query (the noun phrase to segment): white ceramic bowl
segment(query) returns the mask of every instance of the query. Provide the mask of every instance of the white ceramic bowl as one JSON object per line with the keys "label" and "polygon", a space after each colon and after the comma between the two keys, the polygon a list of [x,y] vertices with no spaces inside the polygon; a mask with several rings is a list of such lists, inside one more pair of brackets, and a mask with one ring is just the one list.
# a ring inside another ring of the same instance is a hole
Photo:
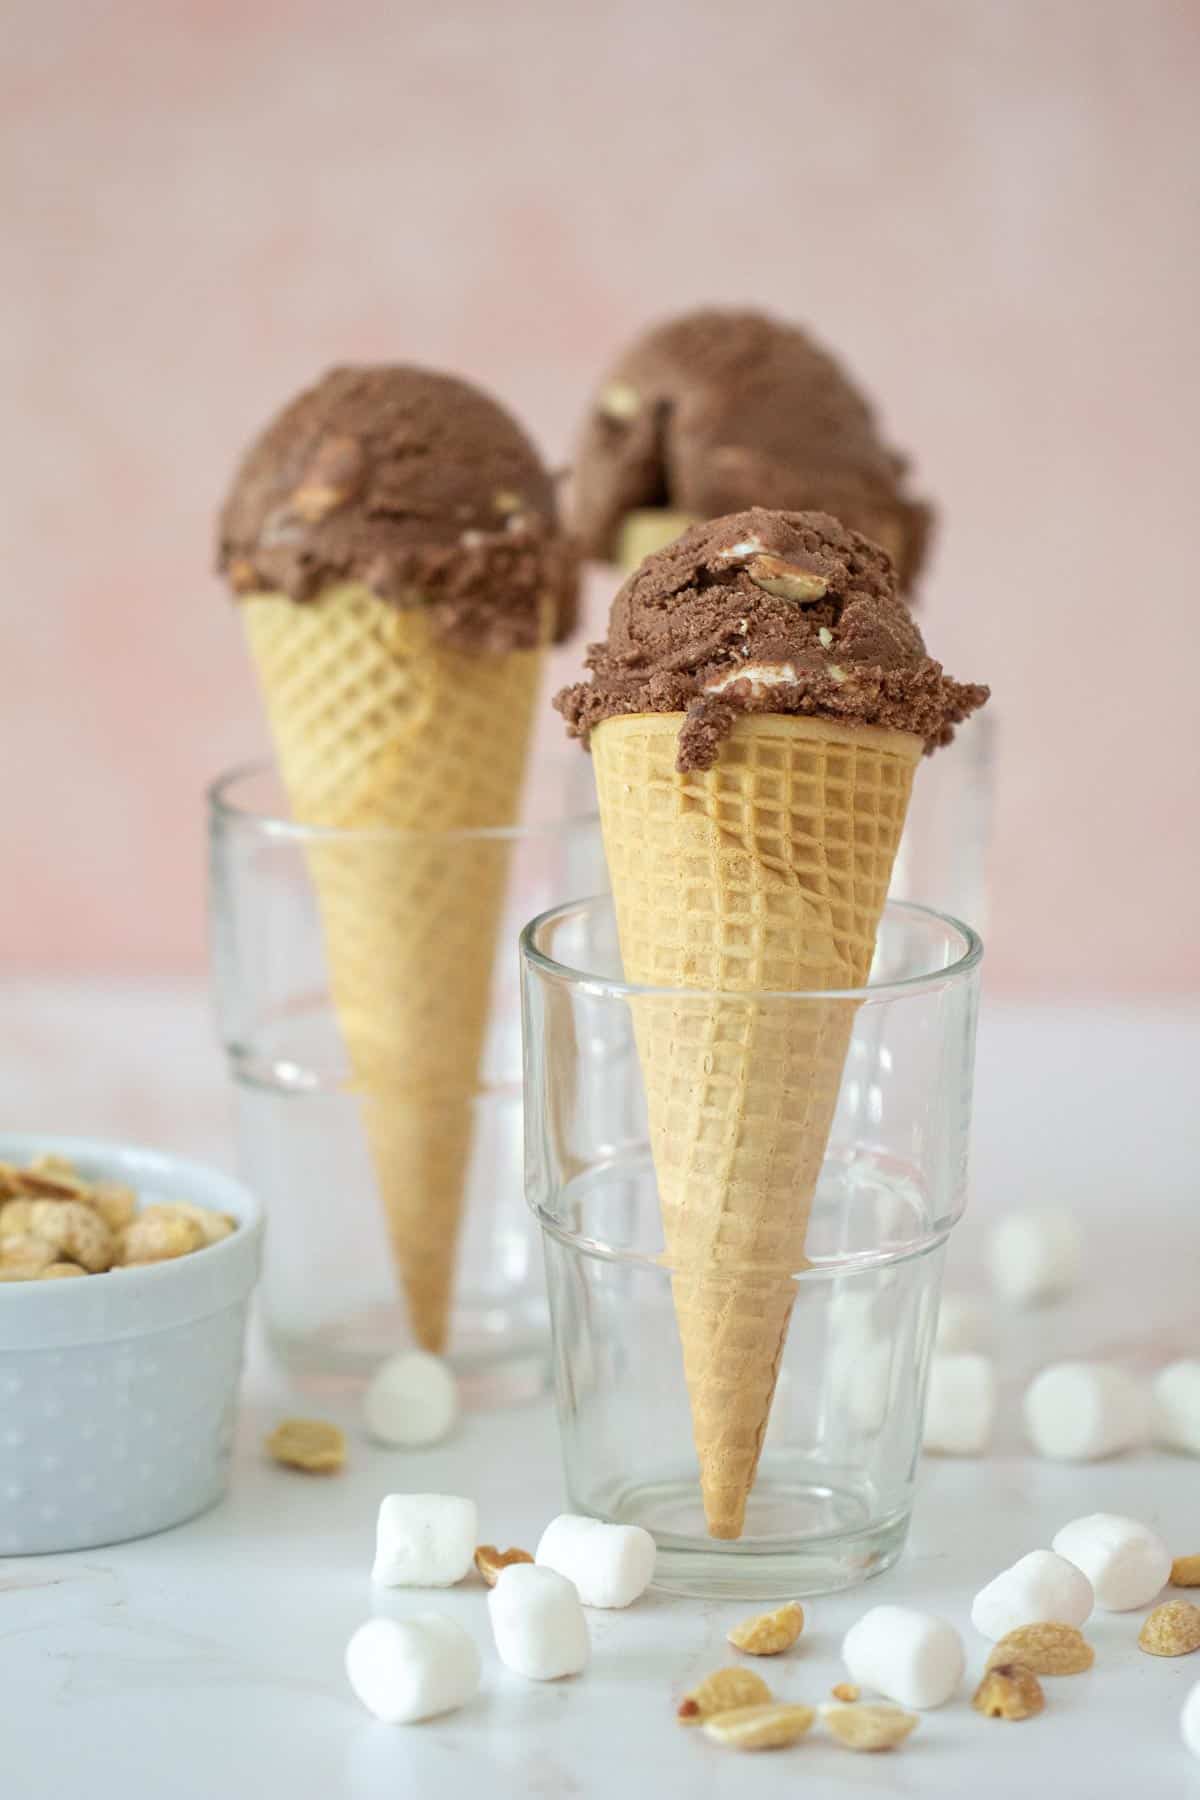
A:
{"label": "white ceramic bowl", "polygon": [[73,1550],[135,1538],[180,1523],[217,1502],[226,1487],[249,1298],[257,1277],[263,1228],[261,1210],[248,1191],[232,1178],[198,1164],[151,1150],[80,1139],[0,1134],[0,1161],[22,1165],[42,1151],[67,1156],[85,1176],[120,1181],[136,1189],[140,1204],[183,1199],[236,1215],[240,1227],[225,1240],[179,1259],[75,1280],[0,1284],[0,1555]]}

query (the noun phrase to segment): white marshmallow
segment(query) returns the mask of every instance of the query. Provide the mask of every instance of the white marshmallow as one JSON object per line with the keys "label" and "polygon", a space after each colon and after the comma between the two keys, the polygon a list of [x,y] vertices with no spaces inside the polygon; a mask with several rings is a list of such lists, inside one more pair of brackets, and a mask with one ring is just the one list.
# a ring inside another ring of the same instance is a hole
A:
{"label": "white marshmallow", "polygon": [[1053,1539],[1053,1550],[1070,1561],[1086,1575],[1093,1587],[1096,1604],[1106,1611],[1122,1612],[1144,1606],[1154,1599],[1169,1579],[1173,1559],[1164,1542],[1151,1529],[1132,1519],[1108,1513],[1097,1513],[1076,1519],[1062,1528]]}
{"label": "white marshmallow", "polygon": [[1200,1757],[1200,1682],[1197,1682],[1188,1693],[1183,1706],[1181,1716],[1181,1730],[1184,1744],[1196,1757]]}
{"label": "white marshmallow", "polygon": [[977,1349],[984,1335],[982,1310],[977,1303],[965,1296],[945,1292],[941,1297],[936,1327],[935,1346],[938,1351],[964,1351]]}
{"label": "white marshmallow", "polygon": [[1037,1375],[1025,1393],[1024,1412],[1028,1434],[1037,1454],[1056,1461],[1091,1461],[1122,1453],[1141,1441],[1145,1433],[1147,1402],[1140,1385],[1125,1371],[1104,1363],[1069,1361],[1048,1366]]}
{"label": "white marshmallow", "polygon": [[536,1550],[535,1564],[551,1568],[573,1583],[583,1605],[598,1608],[625,1608],[642,1595],[654,1574],[656,1544],[650,1533],[637,1526],[607,1523],[585,1516],[566,1514],[555,1517],[545,1529]]}
{"label": "white marshmallow", "polygon": [[471,1567],[478,1538],[477,1510],[475,1501],[461,1497],[431,1494],[392,1494],[385,1497],[379,1508],[373,1580],[388,1586],[446,1587],[462,1580]]}
{"label": "white marshmallow", "polygon": [[415,1348],[391,1356],[377,1368],[362,1398],[363,1416],[367,1432],[374,1440],[392,1447],[423,1447],[444,1439],[457,1421],[459,1406],[455,1377],[442,1358]]}
{"label": "white marshmallow", "polygon": [[577,1590],[567,1578],[550,1568],[527,1564],[516,1564],[503,1568],[487,1599],[496,1646],[501,1662],[517,1673],[533,1680],[552,1680],[582,1671],[590,1656],[590,1644],[587,1626]]}
{"label": "white marshmallow", "polygon": [[940,1706],[952,1696],[962,1679],[966,1660],[962,1640],[952,1625],[933,1615],[898,1605],[880,1605],[867,1612],[846,1634],[841,1652],[852,1682],[878,1692],[903,1706],[924,1709]]}
{"label": "white marshmallow", "polygon": [[1152,1392],[1155,1438],[1161,1445],[1200,1456],[1200,1361],[1187,1359],[1174,1362],[1161,1370],[1154,1379]]}
{"label": "white marshmallow", "polygon": [[986,1449],[994,1425],[997,1401],[997,1383],[994,1365],[990,1357],[974,1352],[935,1353],[930,1364],[923,1446],[926,1451],[951,1455],[977,1455]]}
{"label": "white marshmallow", "polygon": [[1079,1274],[1081,1240],[1078,1226],[1070,1213],[1052,1210],[1009,1213],[992,1228],[987,1241],[988,1264],[993,1285],[1003,1300],[1016,1305],[1029,1305],[1061,1295],[1074,1285]]}
{"label": "white marshmallow", "polygon": [[1066,1557],[1049,1550],[1034,1550],[997,1576],[976,1595],[971,1610],[972,1625],[984,1636],[997,1641],[1014,1629],[1028,1624],[1051,1622],[1081,1627],[1094,1610],[1094,1592],[1086,1575]]}
{"label": "white marshmallow", "polygon": [[457,1621],[431,1612],[401,1620],[375,1618],[360,1627],[350,1639],[345,1656],[347,1674],[352,1688],[367,1710],[388,1724],[409,1723],[460,1707],[479,1690],[482,1663],[474,1641]]}

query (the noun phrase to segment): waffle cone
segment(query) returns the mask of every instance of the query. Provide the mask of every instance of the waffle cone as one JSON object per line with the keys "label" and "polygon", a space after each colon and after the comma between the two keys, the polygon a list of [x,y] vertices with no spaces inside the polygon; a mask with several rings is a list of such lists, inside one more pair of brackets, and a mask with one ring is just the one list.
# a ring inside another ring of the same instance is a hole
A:
{"label": "waffle cone", "polygon": [[465,839],[449,853],[439,833],[512,824],[518,812],[542,659],[540,651],[478,657],[449,649],[434,636],[422,611],[392,607],[358,585],[345,585],[301,605],[279,595],[254,595],[242,602],[245,627],[264,695],[284,783],[297,821],[363,834],[312,843],[308,855],[323,924],[332,991],[366,1125],[377,1180],[414,1337],[425,1349],[441,1350],[445,1343],[471,1138],[473,1100],[488,1021],[493,952],[505,894],[509,848],[506,839]]}
{"label": "waffle cone", "polygon": [[712,769],[681,774],[675,768],[682,714],[610,718],[591,734],[600,808],[626,978],[642,986],[709,990],[705,995],[648,995],[634,1002],[634,1022],[707,1523],[714,1538],[739,1537],[762,1446],[804,1252],[808,1218],[835,1110],[855,1007],[845,999],[788,1003],[737,995],[854,988],[865,982],[922,741],[907,734],[767,713],[741,717]]}

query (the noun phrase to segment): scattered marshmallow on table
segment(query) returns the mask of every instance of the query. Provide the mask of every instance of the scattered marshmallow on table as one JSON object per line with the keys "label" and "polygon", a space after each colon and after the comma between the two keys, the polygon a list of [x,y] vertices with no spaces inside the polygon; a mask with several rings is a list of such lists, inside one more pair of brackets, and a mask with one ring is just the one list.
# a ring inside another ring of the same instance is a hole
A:
{"label": "scattered marshmallow on table", "polygon": [[583,1605],[598,1608],[625,1608],[646,1590],[654,1572],[656,1549],[654,1538],[644,1528],[623,1524],[612,1524],[581,1515],[563,1514],[553,1519],[543,1532],[535,1554],[535,1564],[553,1569],[573,1583]]}
{"label": "scattered marshmallow on table", "polygon": [[346,1649],[346,1671],[352,1687],[366,1709],[388,1724],[409,1723],[457,1708],[474,1696],[480,1686],[481,1658],[473,1640],[457,1621],[432,1612],[400,1620],[375,1618],[358,1628]]}
{"label": "scattered marshmallow on table", "polygon": [[1166,1366],[1154,1378],[1152,1390],[1154,1434],[1158,1444],[1200,1456],[1200,1361],[1183,1359]]}
{"label": "scattered marshmallow on table", "polygon": [[901,1705],[922,1710],[940,1706],[951,1697],[961,1682],[966,1662],[962,1640],[952,1625],[936,1616],[903,1606],[881,1605],[870,1610],[846,1633],[841,1654],[853,1683],[874,1690]]}
{"label": "scattered marshmallow on table", "polygon": [[1173,1559],[1163,1540],[1148,1527],[1135,1520],[1115,1514],[1097,1513],[1078,1518],[1061,1528],[1052,1541],[1054,1551],[1066,1558],[1085,1574],[1092,1585],[1097,1606],[1107,1611],[1122,1612],[1142,1607],[1154,1599],[1169,1580]]}
{"label": "scattered marshmallow on table", "polygon": [[379,1509],[373,1579],[386,1586],[446,1587],[462,1580],[472,1566],[478,1535],[477,1507],[474,1501],[463,1497],[432,1494],[392,1494],[385,1497]]}
{"label": "scattered marshmallow on table", "polygon": [[423,1447],[437,1442],[446,1436],[456,1423],[459,1409],[457,1387],[452,1371],[441,1357],[414,1348],[389,1357],[376,1369],[363,1396],[363,1416],[368,1435],[380,1443],[394,1447]]}
{"label": "scattered marshmallow on table", "polygon": [[992,1359],[977,1352],[935,1352],[930,1364],[923,1443],[925,1451],[951,1455],[976,1455],[985,1450],[993,1432],[997,1401],[997,1382]]}
{"label": "scattered marshmallow on table", "polygon": [[941,1296],[936,1327],[935,1346],[938,1352],[964,1351],[976,1349],[984,1335],[982,1313],[977,1303],[965,1296],[946,1292]]}
{"label": "scattered marshmallow on table", "polygon": [[1031,1624],[1051,1622],[1081,1627],[1092,1614],[1096,1598],[1087,1575],[1061,1554],[1048,1550],[1034,1550],[990,1581],[975,1597],[971,1611],[972,1624],[983,1636],[998,1641],[1016,1628]]}
{"label": "scattered marshmallow on table", "polygon": [[1000,1297],[1011,1304],[1030,1305],[1062,1295],[1074,1285],[1079,1274],[1081,1239],[1075,1219],[1068,1213],[1052,1209],[1009,1213],[992,1228],[987,1239],[987,1258],[992,1284]]}
{"label": "scattered marshmallow on table", "polygon": [[1097,1362],[1067,1361],[1045,1367],[1032,1381],[1024,1397],[1024,1414],[1028,1434],[1037,1454],[1049,1459],[1068,1461],[1095,1461],[1127,1450],[1144,1440],[1146,1428],[1147,1400],[1139,1383],[1128,1373],[1112,1365]]}
{"label": "scattered marshmallow on table", "polygon": [[1183,1740],[1186,1746],[1196,1757],[1200,1758],[1200,1681],[1190,1689],[1183,1706],[1181,1717],[1181,1729]]}
{"label": "scattered marshmallow on table", "polygon": [[590,1639],[578,1592],[571,1581],[553,1569],[532,1564],[513,1564],[502,1569],[487,1598],[497,1652],[502,1662],[515,1672],[532,1680],[552,1680],[577,1673],[585,1667],[590,1655]]}

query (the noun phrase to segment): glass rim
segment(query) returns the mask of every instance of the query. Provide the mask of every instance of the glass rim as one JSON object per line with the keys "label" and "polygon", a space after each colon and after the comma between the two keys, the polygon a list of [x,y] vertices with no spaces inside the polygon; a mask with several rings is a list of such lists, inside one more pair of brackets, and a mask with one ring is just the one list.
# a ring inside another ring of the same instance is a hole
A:
{"label": "glass rim", "polygon": [[305,824],[237,801],[233,794],[238,785],[263,775],[279,775],[275,762],[268,757],[239,763],[214,778],[204,789],[210,819],[221,826],[253,829],[270,840],[301,842],[417,842],[435,839],[448,842],[512,842],[560,835],[566,830],[599,827],[598,809],[564,812],[553,818],[493,827],[455,827],[444,830],[418,830],[385,826],[342,827]]}
{"label": "glass rim", "polygon": [[961,982],[978,970],[983,958],[983,941],[969,925],[948,913],[911,901],[886,899],[881,920],[897,914],[936,924],[959,935],[963,945],[962,954],[946,967],[851,988],[794,990],[772,989],[716,990],[691,987],[665,987],[630,983],[563,964],[540,948],[535,938],[542,929],[573,914],[584,913],[605,902],[613,904],[612,894],[597,894],[555,905],[529,921],[519,935],[521,961],[553,980],[581,988],[591,996],[628,1001],[639,998],[682,998],[706,1002],[820,1001],[845,1000],[861,1004],[929,992],[948,984]]}

